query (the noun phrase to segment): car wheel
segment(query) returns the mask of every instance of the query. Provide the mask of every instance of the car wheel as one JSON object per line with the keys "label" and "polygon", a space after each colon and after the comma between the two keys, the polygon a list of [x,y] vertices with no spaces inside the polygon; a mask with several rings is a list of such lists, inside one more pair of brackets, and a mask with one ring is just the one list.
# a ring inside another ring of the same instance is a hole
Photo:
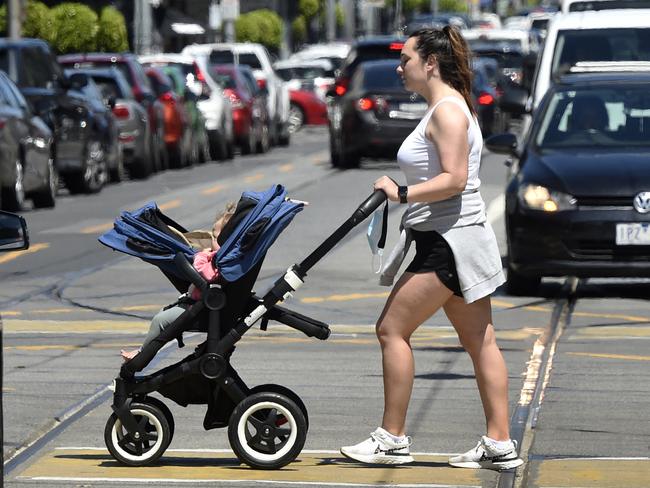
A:
{"label": "car wheel", "polygon": [[129,169],[130,176],[137,179],[144,179],[149,177],[153,173],[154,159],[154,147],[151,139],[147,139],[149,145],[147,149],[141,157],[134,160],[130,166]]}
{"label": "car wheel", "polygon": [[305,119],[305,115],[301,107],[295,103],[291,103],[289,113],[288,127],[289,133],[294,133],[299,130],[304,124]]}
{"label": "car wheel", "polygon": [[11,211],[20,211],[23,209],[25,200],[24,181],[24,174],[23,165],[19,158],[15,163],[15,177],[14,184],[10,187],[4,188],[2,192],[2,208]]}
{"label": "car wheel", "polygon": [[507,270],[506,290],[508,294],[515,296],[534,296],[538,293],[541,277],[537,276],[527,276],[519,273],[512,269],[510,265],[508,265]]}
{"label": "car wheel", "polygon": [[118,148],[116,158],[117,162],[115,168],[110,171],[110,183],[118,183],[125,180],[127,176],[126,171],[124,164],[124,159],[121,144]]}
{"label": "car wheel", "polygon": [[270,137],[268,125],[266,123],[262,123],[260,134],[260,139],[257,144],[257,153],[263,154],[267,152],[270,148]]}
{"label": "car wheel", "polygon": [[32,195],[32,199],[33,203],[36,208],[51,208],[55,206],[56,196],[58,189],[58,174],[54,165],[53,160],[51,157],[48,161],[47,180],[47,185]]}
{"label": "car wheel", "polygon": [[66,185],[71,193],[75,194],[80,193],[96,193],[101,190],[108,180],[108,174],[104,151],[100,142],[96,141],[90,141],[87,146],[86,155],[85,167],[82,171],[68,175],[66,178]]}

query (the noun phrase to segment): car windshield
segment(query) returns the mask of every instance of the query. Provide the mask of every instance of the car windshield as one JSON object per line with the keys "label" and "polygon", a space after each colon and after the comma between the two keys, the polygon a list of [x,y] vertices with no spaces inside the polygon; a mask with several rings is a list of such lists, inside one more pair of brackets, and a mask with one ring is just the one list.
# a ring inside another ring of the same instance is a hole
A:
{"label": "car windshield", "polygon": [[135,81],[129,68],[127,64],[122,62],[100,61],[82,61],[84,62],[74,63],[74,68],[114,68],[118,69],[129,83],[135,84]]}
{"label": "car windshield", "polygon": [[225,89],[236,89],[236,83],[234,78],[232,74],[218,70],[219,69],[212,68],[211,73],[215,81]]}
{"label": "car windshield", "polygon": [[394,65],[390,64],[383,64],[380,66],[369,66],[364,70],[363,81],[364,88],[371,90],[386,90],[397,89],[403,91],[405,91],[402,81],[396,71],[398,65],[396,62]]}
{"label": "car windshield", "polygon": [[545,110],[535,139],[537,146],[543,149],[587,146],[606,148],[623,148],[633,146],[650,146],[650,92],[645,85],[626,85],[614,87],[559,91],[553,94]]}
{"label": "car windshield", "polygon": [[607,29],[606,33],[601,29],[569,30],[561,31],[558,34],[555,52],[552,67],[553,73],[560,71],[566,71],[578,62],[585,61],[650,61],[650,27],[646,28],[635,28]]}

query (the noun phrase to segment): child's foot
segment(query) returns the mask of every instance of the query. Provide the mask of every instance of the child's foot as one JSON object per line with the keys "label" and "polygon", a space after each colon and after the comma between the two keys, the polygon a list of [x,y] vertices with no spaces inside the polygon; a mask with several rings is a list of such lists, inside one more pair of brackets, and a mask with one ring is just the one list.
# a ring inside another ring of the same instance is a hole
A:
{"label": "child's foot", "polygon": [[121,350],[120,353],[124,361],[128,361],[134,358],[140,351],[139,349],[134,349],[136,350],[129,351]]}

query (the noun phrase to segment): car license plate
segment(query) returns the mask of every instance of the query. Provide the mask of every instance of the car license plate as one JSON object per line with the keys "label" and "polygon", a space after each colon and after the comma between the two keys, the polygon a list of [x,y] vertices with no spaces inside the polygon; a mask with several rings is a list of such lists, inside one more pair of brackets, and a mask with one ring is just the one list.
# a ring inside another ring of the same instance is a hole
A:
{"label": "car license plate", "polygon": [[404,112],[417,113],[423,114],[426,112],[428,105],[425,103],[399,103],[399,110]]}
{"label": "car license plate", "polygon": [[620,223],[616,225],[616,245],[650,245],[650,223]]}

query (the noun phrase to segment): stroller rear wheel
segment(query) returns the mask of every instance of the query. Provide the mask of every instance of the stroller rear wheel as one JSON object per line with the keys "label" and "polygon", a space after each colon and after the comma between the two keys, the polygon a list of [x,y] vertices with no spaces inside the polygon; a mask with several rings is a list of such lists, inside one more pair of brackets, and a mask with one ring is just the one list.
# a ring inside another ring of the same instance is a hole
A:
{"label": "stroller rear wheel", "polygon": [[262,385],[258,385],[250,389],[249,395],[261,392],[266,392],[277,393],[285,396],[294,402],[301,410],[304,416],[307,430],[309,429],[309,421],[307,408],[301,398],[292,390],[284,386],[276,384],[264,384]]}
{"label": "stroller rear wheel", "polygon": [[169,427],[170,433],[168,445],[170,444],[174,434],[175,430],[175,422],[172,414],[170,410],[164,402],[159,399],[155,397],[150,396],[146,396],[142,403],[147,403],[152,405],[156,407],[163,413],[167,420]]}
{"label": "stroller rear wheel", "polygon": [[293,400],[282,394],[271,392],[259,392],[247,397],[236,406],[230,418],[228,433],[230,444],[238,459],[251,467],[261,469],[278,469],[292,462],[302,450],[306,439],[307,431],[306,421],[302,411]]}
{"label": "stroller rear wheel", "polygon": [[110,416],[106,425],[104,435],[105,442],[110,453],[120,463],[131,466],[142,466],[150,464],[159,459],[171,442],[171,433],[168,421],[164,413],[157,407],[151,403],[139,403],[133,402],[129,408],[139,427],[147,433],[138,439],[128,433],[115,413]]}

